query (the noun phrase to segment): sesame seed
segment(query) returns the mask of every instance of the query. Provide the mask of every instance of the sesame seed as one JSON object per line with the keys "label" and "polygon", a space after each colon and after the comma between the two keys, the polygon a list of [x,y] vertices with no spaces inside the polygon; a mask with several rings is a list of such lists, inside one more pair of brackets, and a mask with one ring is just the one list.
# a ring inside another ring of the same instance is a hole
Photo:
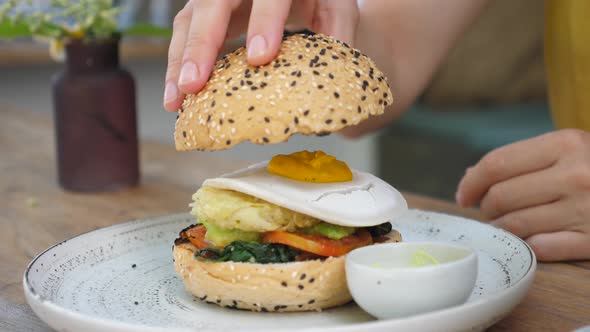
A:
{"label": "sesame seed", "polygon": [[230,96],[232,96],[232,93],[230,92],[226,92],[226,94],[225,95],[229,97]]}
{"label": "sesame seed", "polygon": [[296,278],[297,274],[297,271],[295,271],[291,274],[292,278]]}
{"label": "sesame seed", "polygon": [[310,111],[311,110],[307,110],[303,112],[304,117],[305,116],[309,116],[308,115]]}
{"label": "sesame seed", "polygon": [[315,299],[313,299],[309,301],[308,304],[311,304],[315,303]]}
{"label": "sesame seed", "polygon": [[304,280],[306,278],[306,274],[304,273],[300,276],[300,280]]}
{"label": "sesame seed", "polygon": [[332,73],[328,73],[330,74],[328,75],[330,79],[334,79],[334,75]]}
{"label": "sesame seed", "polygon": [[234,120],[230,118],[231,119],[228,119],[229,124],[230,123],[234,123],[235,121]]}
{"label": "sesame seed", "polygon": [[314,70],[311,72],[315,75],[320,75],[320,73],[318,71]]}
{"label": "sesame seed", "polygon": [[347,124],[347,120],[343,118],[342,120],[341,118],[341,123],[343,124]]}
{"label": "sesame seed", "polygon": [[298,55],[298,59],[302,59],[303,56],[300,54]]}
{"label": "sesame seed", "polygon": [[320,84],[319,86],[318,84],[318,89],[323,89],[324,86]]}
{"label": "sesame seed", "polygon": [[286,127],[284,131],[284,134],[287,134],[289,132],[290,128],[288,127]]}
{"label": "sesame seed", "polygon": [[325,123],[328,124],[332,123],[332,119],[329,119],[325,120]]}
{"label": "sesame seed", "polygon": [[[297,124],[299,123],[299,121],[298,117],[294,117],[294,123]],[[305,116],[305,113],[304,114]]]}
{"label": "sesame seed", "polygon": [[366,100],[366,96],[364,94],[361,98],[362,101],[365,101]]}
{"label": "sesame seed", "polygon": [[312,45],[310,43],[306,43],[305,46],[307,48],[308,48]]}
{"label": "sesame seed", "polygon": [[284,281],[282,281],[281,284],[283,287],[287,287],[287,283]]}
{"label": "sesame seed", "polygon": [[326,49],[321,49],[319,53],[321,55],[325,55],[326,51]]}
{"label": "sesame seed", "polygon": [[264,121],[268,123],[270,122],[270,119],[268,117],[264,117]]}
{"label": "sesame seed", "polygon": [[304,286],[300,284],[297,286],[299,290],[303,290],[304,288]]}
{"label": "sesame seed", "polygon": [[269,141],[270,140],[266,137],[264,137],[262,138],[265,143],[268,143]]}
{"label": "sesame seed", "polygon": [[252,91],[256,91],[258,88],[259,87],[253,86],[251,88]]}
{"label": "sesame seed", "polygon": [[315,280],[315,278],[310,278],[309,281],[309,283],[313,283]]}
{"label": "sesame seed", "polygon": [[238,90],[238,88],[239,87],[235,86],[233,87],[232,88],[233,92],[234,91]]}
{"label": "sesame seed", "polygon": [[292,81],[290,85],[291,86],[295,86],[296,85],[296,81]]}
{"label": "sesame seed", "polygon": [[226,145],[230,145],[231,144],[231,140],[227,140],[226,143]]}
{"label": "sesame seed", "polygon": [[185,139],[187,136],[186,131],[183,131],[182,134]]}
{"label": "sesame seed", "polygon": [[357,113],[361,113],[361,111],[362,111],[360,106],[357,106]]}
{"label": "sesame seed", "polygon": [[216,103],[215,100],[213,100],[210,105],[210,107],[213,107],[211,108],[215,107]]}
{"label": "sesame seed", "polygon": [[340,96],[338,92],[334,92],[334,96],[337,98],[339,98],[339,96]]}

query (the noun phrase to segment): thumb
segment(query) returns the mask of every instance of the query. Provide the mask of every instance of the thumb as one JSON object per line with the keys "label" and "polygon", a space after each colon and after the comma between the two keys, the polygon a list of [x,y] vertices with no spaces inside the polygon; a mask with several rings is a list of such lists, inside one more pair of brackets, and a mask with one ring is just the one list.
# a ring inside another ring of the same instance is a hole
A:
{"label": "thumb", "polygon": [[357,4],[356,0],[318,0],[316,6],[312,24],[312,29],[316,32],[323,33],[332,36],[341,41],[351,44],[354,42],[355,34],[359,16]]}

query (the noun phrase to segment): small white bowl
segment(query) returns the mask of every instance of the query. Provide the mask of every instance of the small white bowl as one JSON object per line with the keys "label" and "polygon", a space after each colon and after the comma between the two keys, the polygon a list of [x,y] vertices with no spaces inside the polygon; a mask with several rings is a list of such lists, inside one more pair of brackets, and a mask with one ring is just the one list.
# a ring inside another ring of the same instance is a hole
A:
{"label": "small white bowl", "polygon": [[[468,299],[474,287],[477,276],[477,254],[470,248],[455,244],[439,242],[405,242],[399,243],[378,244],[359,248],[347,254],[346,261],[346,275],[349,289],[355,301],[363,310],[380,319],[399,318],[441,309],[462,304]],[[412,267],[412,258],[418,250],[423,250],[437,260],[440,264]]]}

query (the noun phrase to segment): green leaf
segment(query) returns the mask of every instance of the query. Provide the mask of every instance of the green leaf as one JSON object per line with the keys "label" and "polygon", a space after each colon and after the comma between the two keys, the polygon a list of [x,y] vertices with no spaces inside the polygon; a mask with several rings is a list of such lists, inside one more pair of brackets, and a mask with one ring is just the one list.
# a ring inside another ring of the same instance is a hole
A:
{"label": "green leaf", "polygon": [[392,226],[390,222],[387,222],[382,224],[366,228],[374,238],[382,236],[387,234],[391,232],[392,230]]}
{"label": "green leaf", "polygon": [[235,241],[230,244],[221,250],[212,248],[207,248],[195,251],[194,257],[216,262],[223,262],[228,261],[239,262],[260,263],[264,264],[269,263],[282,263],[294,261],[299,251],[288,246],[280,244],[270,243],[265,244],[251,241]]}
{"label": "green leaf", "polygon": [[156,26],[151,24],[143,23],[138,23],[132,26],[131,26],[123,31],[123,35],[127,36],[142,37],[159,37],[170,38],[172,35],[172,29],[170,28]]}
{"label": "green leaf", "polygon": [[14,23],[7,20],[0,20],[0,39],[10,39],[28,37],[32,36],[31,32],[28,27],[24,22]]}

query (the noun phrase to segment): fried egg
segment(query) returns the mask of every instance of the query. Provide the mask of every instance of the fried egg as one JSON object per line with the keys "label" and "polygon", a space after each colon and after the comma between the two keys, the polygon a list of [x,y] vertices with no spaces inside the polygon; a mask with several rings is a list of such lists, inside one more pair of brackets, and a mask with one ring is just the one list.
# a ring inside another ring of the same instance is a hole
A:
{"label": "fried egg", "polygon": [[203,186],[236,191],[249,195],[296,212],[308,215],[332,224],[353,227],[370,227],[390,221],[402,215],[407,209],[406,201],[400,192],[386,182],[372,174],[352,169],[353,176],[352,181],[324,183],[316,183],[299,181],[273,174],[267,171],[268,162],[261,162],[246,168],[214,178],[208,179],[204,182]]}

